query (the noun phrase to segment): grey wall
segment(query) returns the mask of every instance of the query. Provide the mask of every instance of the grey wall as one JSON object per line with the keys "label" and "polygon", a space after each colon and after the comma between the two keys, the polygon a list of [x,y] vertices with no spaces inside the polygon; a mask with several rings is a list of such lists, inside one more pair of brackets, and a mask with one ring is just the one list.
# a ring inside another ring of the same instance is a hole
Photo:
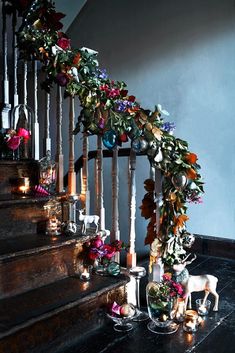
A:
{"label": "grey wall", "polygon": [[[235,95],[235,6],[233,0],[145,0],[103,0],[95,1],[89,0],[68,31],[72,39],[74,47],[86,46],[98,50],[100,66],[107,68],[112,79],[124,80],[128,85],[129,91],[137,97],[143,107],[153,108],[156,103],[161,103],[171,114],[170,121],[174,121],[177,126],[175,134],[188,141],[192,151],[198,154],[206,191],[203,205],[191,205],[188,212],[190,217],[188,229],[195,233],[223,237],[234,238],[235,220],[235,199],[234,182],[235,162],[233,156],[235,149],[234,129]],[[138,206],[144,193],[143,182],[148,175],[148,164],[143,158],[138,161],[139,168],[137,181],[138,185]],[[143,251],[143,241],[146,225],[137,210],[137,234],[139,251]],[[128,232],[128,223],[125,219],[126,190],[122,187],[121,212],[121,229],[124,235]],[[126,172],[121,164],[121,178],[126,183]],[[106,190],[111,190],[110,182],[105,183]]]}

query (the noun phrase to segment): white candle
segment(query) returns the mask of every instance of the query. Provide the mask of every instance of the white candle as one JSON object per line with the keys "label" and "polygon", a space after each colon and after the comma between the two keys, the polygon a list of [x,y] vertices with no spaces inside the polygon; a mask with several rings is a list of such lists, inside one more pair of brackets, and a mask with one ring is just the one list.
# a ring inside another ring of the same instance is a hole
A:
{"label": "white candle", "polygon": [[202,306],[199,306],[198,311],[199,314],[201,315],[205,315],[207,313],[207,309],[204,305],[200,305]]}

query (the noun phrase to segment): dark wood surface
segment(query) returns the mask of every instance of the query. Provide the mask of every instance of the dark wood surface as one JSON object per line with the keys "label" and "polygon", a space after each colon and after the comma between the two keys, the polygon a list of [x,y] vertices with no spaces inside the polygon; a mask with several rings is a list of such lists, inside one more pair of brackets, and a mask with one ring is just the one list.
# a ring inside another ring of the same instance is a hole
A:
{"label": "dark wood surface", "polygon": [[[80,328],[75,326],[72,331],[47,349],[47,353],[142,353],[150,353],[154,352],[163,353],[233,353],[235,348],[235,261],[230,259],[226,259],[204,256],[200,256],[189,268],[191,274],[211,274],[215,275],[219,278],[218,287],[218,292],[220,296],[219,311],[215,312],[211,311],[195,334],[189,334],[184,332],[181,325],[176,333],[169,335],[160,335],[150,332],[147,328],[147,322],[137,323],[133,323],[134,329],[127,333],[119,333],[114,331],[112,321],[104,318],[104,326],[92,332],[88,332],[80,339],[76,339],[76,335]],[[141,279],[141,296],[142,304],[145,305],[145,287],[148,279]],[[193,303],[198,298],[202,297],[203,293],[194,293],[193,298]],[[214,303],[214,298],[210,295],[209,299]]]}

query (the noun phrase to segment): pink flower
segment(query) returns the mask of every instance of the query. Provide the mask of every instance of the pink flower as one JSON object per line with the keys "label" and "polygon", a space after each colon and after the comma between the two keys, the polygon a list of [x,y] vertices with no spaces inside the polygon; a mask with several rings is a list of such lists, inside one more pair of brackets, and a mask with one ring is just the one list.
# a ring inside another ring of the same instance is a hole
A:
{"label": "pink flower", "polygon": [[7,143],[8,148],[12,149],[13,151],[17,149],[19,147],[20,143],[20,136],[16,136],[16,135],[11,137],[7,140],[6,144]]}
{"label": "pink flower", "polygon": [[168,281],[172,280],[171,279],[170,275],[166,274],[163,275],[163,280]]}
{"label": "pink flower", "polygon": [[105,258],[110,259],[115,255],[116,251],[116,250],[113,246],[109,245],[104,245],[102,250],[104,250],[106,252],[104,256]]}
{"label": "pink flower", "polygon": [[98,248],[99,248],[104,244],[101,238],[99,236],[97,237],[93,240],[92,239],[91,246],[91,247]]}
{"label": "pink flower", "polygon": [[18,133],[17,131],[17,136],[25,138],[24,139],[24,140],[28,140],[30,137],[30,132],[27,130],[23,128],[19,128]]}
{"label": "pink flower", "polygon": [[64,50],[66,50],[70,48],[70,39],[66,38],[67,37],[62,37],[58,39],[57,44],[57,45],[63,49]]}
{"label": "pink flower", "polygon": [[115,88],[113,88],[109,91],[108,96],[110,98],[114,98],[120,95],[120,90]]}

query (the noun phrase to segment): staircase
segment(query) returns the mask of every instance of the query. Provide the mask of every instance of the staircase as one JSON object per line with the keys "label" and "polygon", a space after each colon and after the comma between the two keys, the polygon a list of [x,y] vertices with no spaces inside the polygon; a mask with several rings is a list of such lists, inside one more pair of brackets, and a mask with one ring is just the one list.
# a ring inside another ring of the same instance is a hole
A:
{"label": "staircase", "polygon": [[[0,196],[0,334],[0,353],[16,353],[48,351],[46,347],[54,342],[65,333],[69,336],[69,332],[76,326],[78,336],[103,324],[100,314],[106,306],[114,301],[124,302],[125,298],[125,288],[129,278],[123,274],[117,277],[104,277],[92,274],[90,282],[82,282],[77,273],[77,268],[79,257],[84,243],[94,236],[94,231],[91,227],[85,236],[79,231],[73,237],[63,236],[51,237],[40,231],[39,225],[46,221],[44,206],[50,197],[15,196],[3,192]],[[6,160],[0,163],[0,190],[10,191],[10,187],[8,182],[19,166],[17,162],[12,163],[11,168],[6,168]],[[31,170],[35,169],[35,162],[21,162],[21,168],[23,163],[25,169]],[[61,203],[59,195],[56,202]]]}

